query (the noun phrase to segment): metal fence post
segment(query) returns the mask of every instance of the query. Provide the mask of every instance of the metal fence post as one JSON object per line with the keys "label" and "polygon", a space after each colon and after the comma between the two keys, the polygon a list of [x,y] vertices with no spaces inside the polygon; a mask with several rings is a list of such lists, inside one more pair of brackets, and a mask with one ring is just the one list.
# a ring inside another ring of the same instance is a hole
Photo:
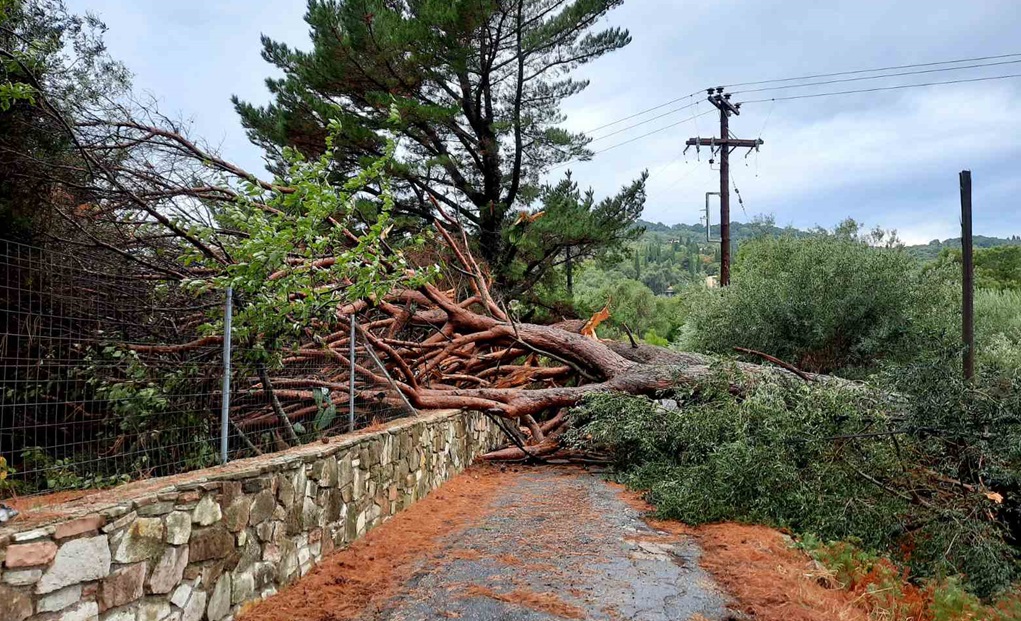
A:
{"label": "metal fence post", "polygon": [[232,287],[228,286],[226,292],[226,297],[224,315],[223,365],[220,442],[221,463],[227,463],[228,457],[229,414],[230,398],[231,363]]}
{"label": "metal fence post", "polygon": [[349,405],[348,420],[349,432],[353,432],[355,428],[355,372],[356,354],[355,350],[356,344],[356,322],[354,314],[350,315],[350,348],[349,367],[350,371],[349,376]]}

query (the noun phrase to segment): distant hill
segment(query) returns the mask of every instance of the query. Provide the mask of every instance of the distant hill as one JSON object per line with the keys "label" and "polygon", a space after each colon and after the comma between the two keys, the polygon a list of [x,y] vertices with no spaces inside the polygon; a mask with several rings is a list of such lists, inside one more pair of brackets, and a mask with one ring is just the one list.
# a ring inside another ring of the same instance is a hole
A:
{"label": "distant hill", "polygon": [[[923,259],[935,259],[942,250],[950,248],[961,249],[961,237],[941,241],[937,239],[925,244],[914,245],[906,247],[911,253]],[[973,243],[976,248],[988,248],[1002,246],[1021,246],[1021,236],[1014,235],[1008,238],[977,236],[973,238]]]}
{"label": "distant hill", "polygon": [[[663,241],[673,238],[682,240],[689,239],[702,241],[706,239],[705,224],[682,224],[667,225],[662,223],[639,220],[636,225],[646,228],[646,241]],[[731,222],[731,236],[737,246],[743,240],[761,235],[776,236],[784,235],[809,236],[814,232],[790,227],[778,227],[770,223],[753,222],[751,223]],[[925,244],[910,245],[905,248],[914,255],[922,259],[935,259],[944,248],[961,248],[961,238],[951,238],[942,241],[937,239]],[[975,248],[985,248],[1003,246],[1021,245],[1021,236],[1014,235],[1008,238],[981,236],[975,236],[974,242]],[[712,226],[713,238],[719,238],[719,226]]]}

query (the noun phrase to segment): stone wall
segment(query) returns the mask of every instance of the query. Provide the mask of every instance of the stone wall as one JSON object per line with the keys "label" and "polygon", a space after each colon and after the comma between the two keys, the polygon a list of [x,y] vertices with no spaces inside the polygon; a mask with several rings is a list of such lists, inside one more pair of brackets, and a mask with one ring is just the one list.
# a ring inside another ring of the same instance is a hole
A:
{"label": "stone wall", "polygon": [[348,436],[177,477],[140,482],[98,494],[112,499],[104,504],[88,498],[23,514],[0,533],[0,621],[88,621],[220,621],[231,618],[243,603],[266,596],[308,572],[322,557],[354,540],[431,491],[501,440],[497,430],[481,413],[444,411],[398,421],[379,431]]}

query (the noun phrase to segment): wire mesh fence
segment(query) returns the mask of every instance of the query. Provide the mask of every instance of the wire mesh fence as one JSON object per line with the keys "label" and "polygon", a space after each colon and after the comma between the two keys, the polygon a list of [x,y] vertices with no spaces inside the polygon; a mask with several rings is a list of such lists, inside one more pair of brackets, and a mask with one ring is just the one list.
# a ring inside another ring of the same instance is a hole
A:
{"label": "wire mesh fence", "polygon": [[[0,345],[0,496],[109,486],[128,480],[174,474],[232,459],[274,451],[413,413],[373,353],[358,339],[356,325],[334,335],[336,343],[290,352],[269,362],[259,362],[250,344],[225,348],[222,323],[227,291],[212,291],[198,296],[184,290],[171,279],[147,277],[117,253],[69,253],[0,240],[0,301],[3,311]],[[351,332],[355,332],[354,366],[370,372],[351,379]]]}

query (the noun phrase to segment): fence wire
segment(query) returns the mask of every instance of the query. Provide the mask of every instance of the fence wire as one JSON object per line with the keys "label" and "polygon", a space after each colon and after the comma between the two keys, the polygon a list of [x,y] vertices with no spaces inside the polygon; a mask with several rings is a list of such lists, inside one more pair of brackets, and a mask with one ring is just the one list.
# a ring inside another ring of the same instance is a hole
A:
{"label": "fence wire", "polygon": [[[0,498],[61,490],[105,487],[129,480],[169,475],[221,462],[222,403],[225,368],[223,334],[207,334],[211,318],[222,317],[226,291],[211,292],[197,298],[167,279],[147,278],[128,260],[114,253],[68,253],[0,240],[0,302],[4,311],[0,339]],[[356,337],[354,366],[373,373],[359,375],[352,392],[350,388],[350,328],[339,335],[336,345],[300,351],[260,367],[248,347],[236,347],[231,353],[227,457],[231,459],[271,452],[414,413],[390,381],[372,381],[387,375],[375,355]]]}

